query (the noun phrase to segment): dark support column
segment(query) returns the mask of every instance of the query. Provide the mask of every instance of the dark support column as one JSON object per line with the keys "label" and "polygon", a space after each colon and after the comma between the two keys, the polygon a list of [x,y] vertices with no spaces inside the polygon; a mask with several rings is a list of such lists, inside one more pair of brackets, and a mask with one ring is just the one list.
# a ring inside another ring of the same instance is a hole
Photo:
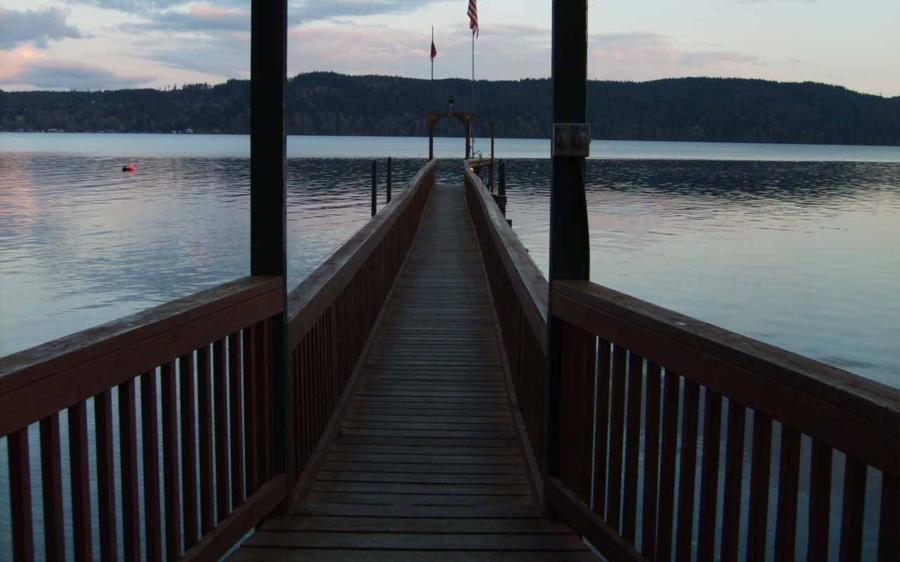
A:
{"label": "dark support column", "polygon": [[387,160],[386,183],[386,199],[387,203],[390,203],[392,196],[392,160],[389,156]]}
{"label": "dark support column", "polygon": [[430,116],[429,121],[429,160],[434,159],[434,120]]}
{"label": "dark support column", "polygon": [[494,122],[490,122],[490,162],[488,184],[491,192],[494,193],[494,139]]}
{"label": "dark support column", "polygon": [[466,138],[465,143],[465,158],[468,160],[471,156],[471,120],[466,118],[465,123],[465,134]]}
{"label": "dark support column", "polygon": [[[561,279],[589,279],[589,240],[584,182],[584,156],[561,155],[554,137],[550,214],[550,290],[552,295],[554,281]],[[553,90],[553,123],[586,123],[587,33],[587,0],[554,0],[552,11],[552,68]],[[543,452],[543,468],[547,476],[557,477],[559,473],[559,453],[561,445],[559,431],[560,425],[561,341],[561,323],[555,319],[551,307],[548,326],[548,358],[546,386],[546,417],[545,448]]]}
{"label": "dark support column", "polygon": [[[251,275],[282,276],[282,293],[286,304],[286,210],[285,206],[286,146],[284,117],[287,52],[287,0],[252,0],[251,31],[251,192],[250,204],[251,226]],[[292,498],[295,471],[295,452],[292,418],[292,380],[287,367],[289,351],[286,347],[286,315],[282,313],[273,320],[272,354],[273,422],[273,471],[286,473],[286,498]]]}
{"label": "dark support column", "polygon": [[371,184],[371,216],[374,217],[377,212],[377,160],[373,159],[372,163]]}

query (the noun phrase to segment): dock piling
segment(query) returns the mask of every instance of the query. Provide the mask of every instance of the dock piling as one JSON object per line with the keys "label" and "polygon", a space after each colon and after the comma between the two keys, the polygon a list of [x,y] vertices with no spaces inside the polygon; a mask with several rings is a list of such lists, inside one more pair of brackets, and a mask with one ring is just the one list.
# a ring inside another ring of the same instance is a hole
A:
{"label": "dock piling", "polygon": [[389,203],[391,202],[392,194],[392,160],[390,156],[387,159],[386,184],[386,202]]}
{"label": "dock piling", "polygon": [[372,162],[371,185],[371,216],[374,217],[377,212],[377,160],[373,159]]}

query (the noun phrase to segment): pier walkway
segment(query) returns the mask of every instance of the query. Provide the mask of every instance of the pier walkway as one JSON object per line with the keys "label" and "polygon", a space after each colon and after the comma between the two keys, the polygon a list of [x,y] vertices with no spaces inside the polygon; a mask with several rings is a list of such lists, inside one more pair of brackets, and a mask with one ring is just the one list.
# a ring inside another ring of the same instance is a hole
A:
{"label": "pier walkway", "polygon": [[233,559],[241,561],[260,560],[334,561],[339,560],[585,560],[593,558],[580,538],[562,524],[544,519],[526,464],[504,374],[496,326],[476,239],[465,203],[463,185],[437,184],[424,213],[417,240],[374,334],[338,436],[329,447],[309,493],[288,515],[269,518]]}

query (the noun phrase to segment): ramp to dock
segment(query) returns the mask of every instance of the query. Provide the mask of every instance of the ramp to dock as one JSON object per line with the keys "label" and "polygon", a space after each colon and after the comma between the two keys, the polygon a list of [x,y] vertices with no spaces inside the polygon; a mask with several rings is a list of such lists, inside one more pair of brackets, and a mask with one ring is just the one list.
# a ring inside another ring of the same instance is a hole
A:
{"label": "ramp to dock", "polygon": [[594,559],[580,538],[564,525],[543,518],[530,481],[519,435],[513,421],[493,313],[477,244],[465,203],[463,185],[437,185],[427,206],[418,237],[373,338],[338,436],[327,450],[308,494],[287,515],[270,517],[232,558],[239,561],[262,560],[333,561],[337,560],[516,561],[566,561]]}

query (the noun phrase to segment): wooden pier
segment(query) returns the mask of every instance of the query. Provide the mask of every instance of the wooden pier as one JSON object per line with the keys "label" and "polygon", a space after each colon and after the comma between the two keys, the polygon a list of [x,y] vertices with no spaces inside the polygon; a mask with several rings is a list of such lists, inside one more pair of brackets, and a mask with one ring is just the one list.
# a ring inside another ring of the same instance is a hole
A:
{"label": "wooden pier", "polygon": [[900,551],[900,394],[897,390],[589,282],[589,239],[583,162],[590,145],[586,121],[587,1],[553,1],[553,119],[549,281],[542,275],[507,222],[503,211],[474,169],[485,162],[459,161],[465,185],[437,184],[437,161],[431,158],[382,209],[296,288],[287,291],[284,96],[286,73],[287,1],[253,0],[251,71],[251,276],[0,359],[0,432],[9,478],[7,535],[13,560],[138,561],[276,560],[581,561],[601,556],[609,561],[818,560],[898,562]]}
{"label": "wooden pier", "polygon": [[563,524],[546,519],[526,462],[501,359],[500,342],[473,227],[467,213],[463,185],[437,185],[425,210],[420,231],[404,268],[376,326],[338,431],[309,476],[309,489],[287,515],[269,518],[236,555],[235,560],[429,560],[574,560],[594,558],[580,538]]}

